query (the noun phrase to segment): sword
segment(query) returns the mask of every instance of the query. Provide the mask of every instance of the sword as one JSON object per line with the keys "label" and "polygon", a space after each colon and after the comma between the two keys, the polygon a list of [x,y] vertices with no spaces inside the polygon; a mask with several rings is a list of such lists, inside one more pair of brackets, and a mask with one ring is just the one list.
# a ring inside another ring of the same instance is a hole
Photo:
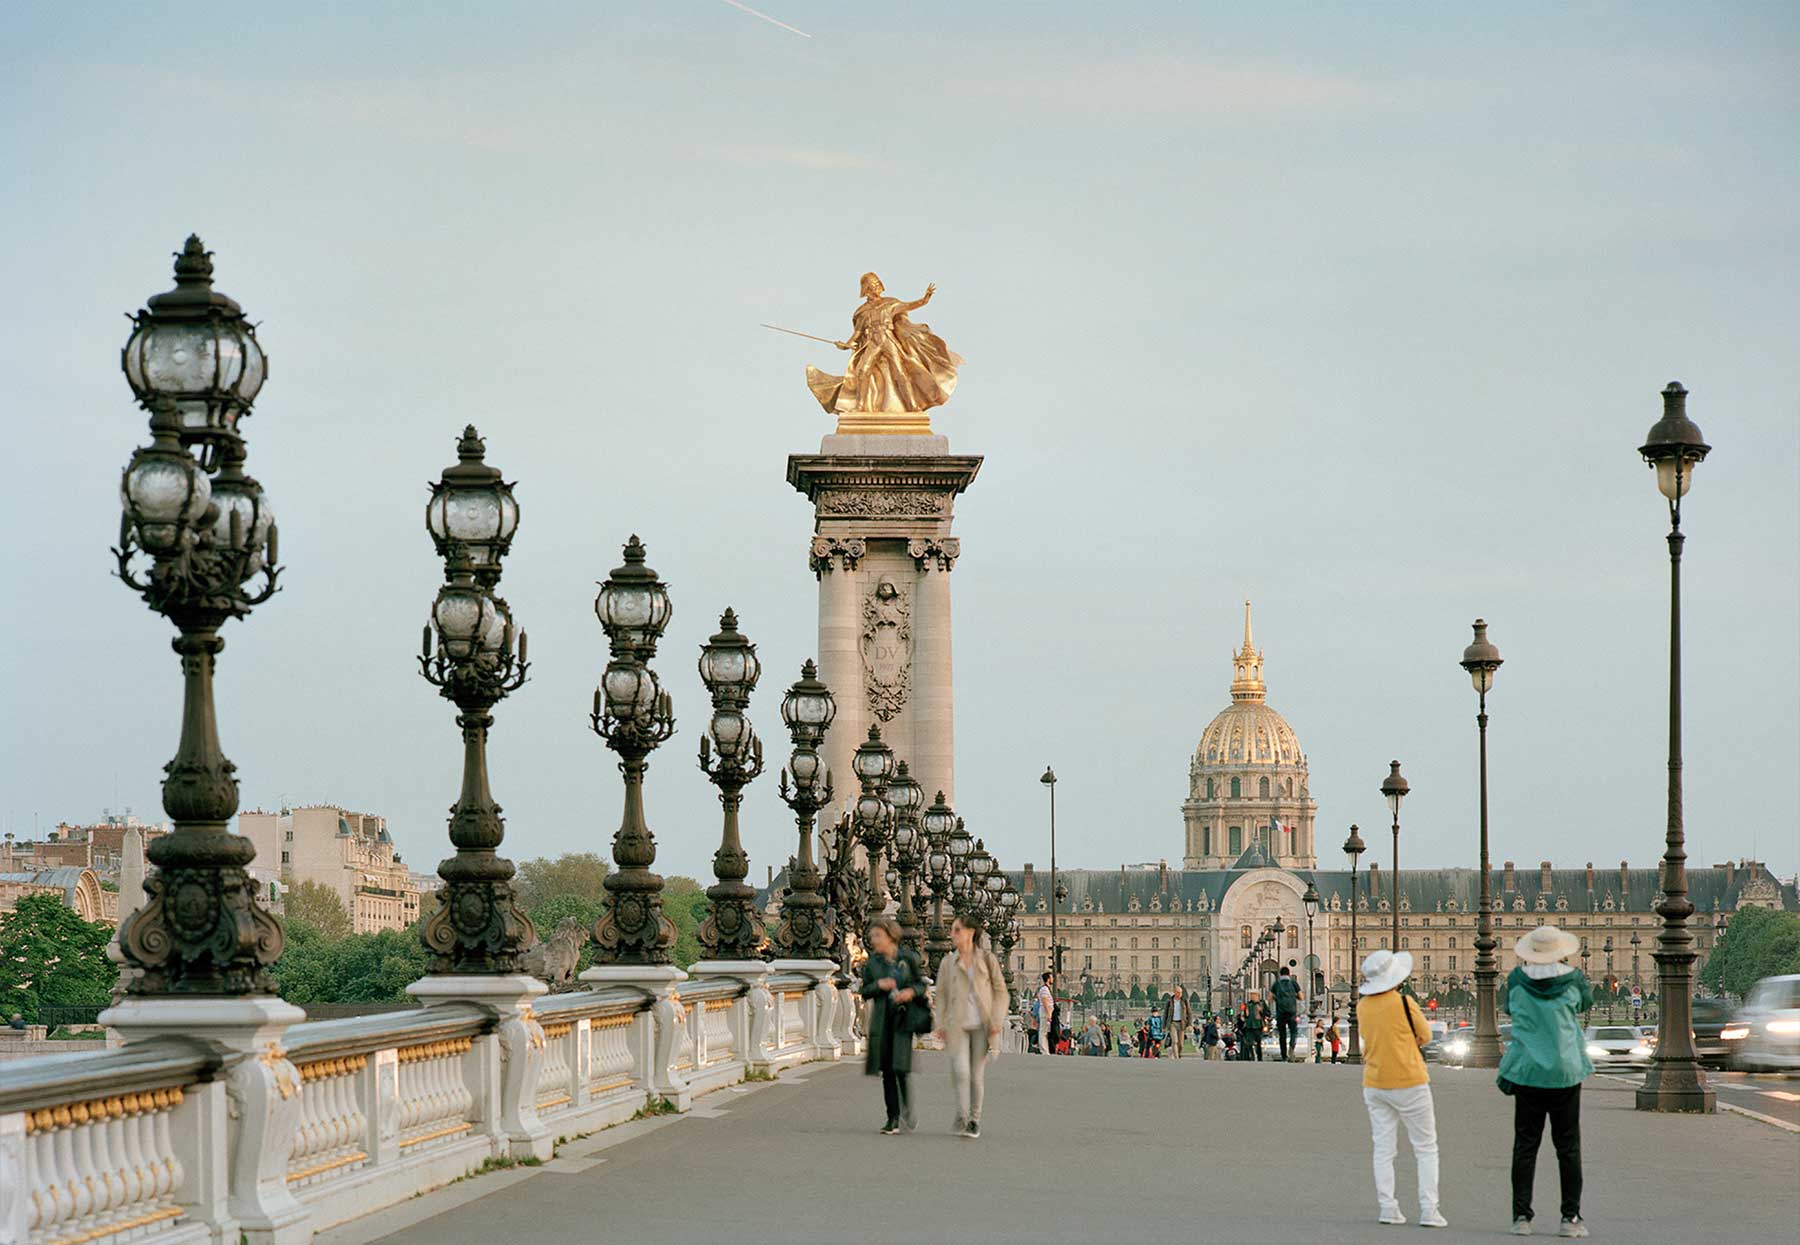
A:
{"label": "sword", "polygon": [[832,339],[828,339],[775,325],[763,323],[759,326],[774,330],[836,346],[837,342]]}

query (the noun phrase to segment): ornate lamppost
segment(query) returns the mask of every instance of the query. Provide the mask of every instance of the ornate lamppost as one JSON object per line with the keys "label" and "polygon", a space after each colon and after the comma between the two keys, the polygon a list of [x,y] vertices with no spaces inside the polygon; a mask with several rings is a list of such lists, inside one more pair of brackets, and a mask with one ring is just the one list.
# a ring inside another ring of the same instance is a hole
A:
{"label": "ornate lamppost", "polygon": [[885,796],[885,790],[895,771],[895,757],[891,748],[883,742],[878,725],[871,723],[866,740],[858,746],[852,758],[852,765],[861,785],[861,793],[855,805],[856,834],[867,854],[867,872],[871,889],[868,920],[885,912],[889,898],[882,858],[891,833],[892,808]]}
{"label": "ornate lamppost", "polygon": [[437,869],[443,881],[439,904],[420,932],[436,974],[519,974],[523,955],[538,939],[530,921],[515,899],[512,862],[498,855],[505,825],[488,786],[487,741],[495,705],[524,684],[528,670],[526,635],[516,631],[509,607],[495,592],[519,517],[511,486],[484,459],[484,442],[470,425],[457,443],[458,460],[432,485],[425,523],[447,572],[422,635],[420,674],[455,705],[465,748],[461,792],[449,819],[449,839],[457,851]]}
{"label": "ornate lamppost", "polygon": [[1655,910],[1664,921],[1653,956],[1658,966],[1659,995],[1658,1039],[1649,1069],[1635,1099],[1638,1110],[1713,1113],[1717,1100],[1699,1065],[1693,1041],[1691,996],[1693,964],[1696,956],[1688,924],[1694,908],[1688,895],[1683,808],[1681,730],[1680,562],[1685,538],[1680,528],[1680,503],[1690,486],[1694,470],[1710,450],[1697,426],[1685,415],[1687,392],[1679,382],[1671,382],[1663,391],[1663,412],[1639,452],[1655,470],[1658,488],[1669,508],[1670,604],[1669,721],[1667,823],[1662,873],[1662,897]]}
{"label": "ornate lamppost", "polygon": [[859,939],[866,926],[867,888],[866,877],[854,864],[854,840],[851,817],[847,812],[834,823],[826,860],[825,885],[828,903],[827,916],[832,935],[827,954],[839,964],[840,984],[847,984],[853,956],[852,939]]}
{"label": "ornate lamppost", "polygon": [[1307,921],[1308,971],[1307,992],[1309,1021],[1317,1017],[1316,987],[1319,976],[1314,946],[1313,923],[1320,905],[1320,897],[1313,880],[1309,877],[1308,884],[1302,898],[1303,906]]}
{"label": "ornate lamppost", "polygon": [[[594,610],[607,634],[611,656],[594,697],[591,727],[619,757],[625,787],[622,822],[613,839],[614,870],[602,882],[611,902],[593,930],[599,967],[670,966],[675,929],[662,910],[662,878],[648,868],[655,862],[655,840],[644,819],[642,790],[648,755],[674,733],[671,699],[648,664],[671,617],[672,607],[666,586],[646,563],[645,545],[634,534],[623,548],[624,562],[601,584]],[[618,973],[600,973],[595,980],[618,978]]]}
{"label": "ornate lamppost", "polygon": [[1468,1067],[1497,1067],[1503,1054],[1498,1032],[1497,1009],[1498,966],[1495,951],[1498,945],[1493,932],[1489,844],[1487,738],[1488,719],[1484,701],[1502,661],[1498,648],[1487,639],[1487,623],[1479,618],[1473,622],[1473,641],[1465,649],[1459,665],[1467,672],[1478,695],[1479,775],[1479,885],[1476,972],[1477,1006],[1476,1028],[1465,1060]]}
{"label": "ornate lamppost", "polygon": [[899,903],[897,918],[901,926],[904,944],[923,954],[925,948],[924,928],[914,902],[919,875],[926,862],[927,851],[919,823],[919,812],[924,802],[924,790],[912,776],[907,761],[900,760],[887,787],[886,796],[893,809],[894,872],[898,883]]}
{"label": "ornate lamppost", "polygon": [[763,748],[746,714],[749,698],[761,675],[755,646],[739,631],[734,611],[728,607],[720,618],[720,629],[702,647],[698,667],[714,707],[707,732],[699,742],[699,767],[718,788],[724,812],[721,844],[714,856],[716,884],[706,890],[710,911],[697,932],[707,962],[742,962],[757,958],[766,939],[754,903],[754,889],[744,881],[750,865],[740,840],[739,815],[743,788],[763,771]]}
{"label": "ornate lamppost", "polygon": [[1358,826],[1353,823],[1342,848],[1350,862],[1350,962],[1348,1016],[1348,1039],[1346,1059],[1349,1064],[1358,1064],[1362,1061],[1357,1014],[1361,968],[1361,959],[1357,933],[1357,916],[1358,904],[1357,871],[1360,856],[1367,848],[1360,836]]}
{"label": "ornate lamppost", "polygon": [[[277,531],[262,486],[242,472],[248,455],[238,431],[267,374],[266,359],[239,304],[212,287],[213,261],[197,236],[190,236],[175,261],[175,289],[149,298],[122,353],[123,370],[140,405],[150,412],[151,444],[135,451],[122,476],[117,575],[153,609],[175,625],[184,686],[180,740],[162,787],[163,803],[175,829],[151,842],[145,904],[127,918],[118,935],[129,1001],[113,1013],[128,1022],[146,995],[268,996],[274,991],[269,971],[284,949],[282,925],[260,905],[246,867],[255,857],[254,845],[226,828],[239,800],[234,768],[220,748],[212,679],[225,622],[246,616],[277,590]],[[266,999],[262,1006],[299,1019],[298,1009]]]}
{"label": "ornate lamppost", "polygon": [[1051,961],[1056,983],[1060,988],[1061,966],[1061,947],[1058,931],[1058,912],[1066,891],[1061,891],[1058,875],[1055,840],[1055,789],[1057,778],[1051,766],[1047,766],[1039,781],[1047,788],[1049,804],[1050,868],[1051,897],[1050,922]]}
{"label": "ornate lamppost", "polygon": [[774,944],[783,957],[800,960],[824,960],[835,939],[834,921],[821,890],[821,877],[814,860],[813,842],[816,813],[833,802],[832,780],[817,751],[835,715],[835,702],[827,686],[818,679],[815,663],[809,659],[803,665],[800,679],[789,688],[781,710],[793,745],[788,764],[780,775],[780,796],[795,814],[798,828],[798,853],[789,869],[790,882]]}
{"label": "ornate lamppost", "polygon": [[1390,885],[1393,928],[1391,950],[1396,954],[1400,949],[1400,907],[1398,891],[1399,870],[1398,866],[1399,812],[1402,801],[1409,792],[1409,784],[1400,772],[1400,763],[1396,760],[1390,762],[1390,773],[1382,782],[1380,789],[1392,817],[1393,853],[1393,867]]}
{"label": "ornate lamppost", "polygon": [[1617,994],[1614,982],[1614,946],[1613,939],[1610,934],[1605,938],[1602,949],[1606,957],[1606,981],[1609,997]]}
{"label": "ornate lamppost", "polygon": [[1012,961],[1012,953],[1019,936],[1018,909],[1022,898],[1010,878],[1006,876],[999,900],[1003,918],[998,935],[993,935],[999,944],[1004,981],[1013,1010],[1017,1010],[1016,986]]}
{"label": "ornate lamppost", "polygon": [[945,793],[939,790],[932,805],[922,814],[921,820],[927,848],[924,876],[932,900],[926,942],[927,958],[935,965],[952,949],[942,910],[943,901],[950,892],[951,870],[950,839],[956,824],[955,811],[945,802]]}

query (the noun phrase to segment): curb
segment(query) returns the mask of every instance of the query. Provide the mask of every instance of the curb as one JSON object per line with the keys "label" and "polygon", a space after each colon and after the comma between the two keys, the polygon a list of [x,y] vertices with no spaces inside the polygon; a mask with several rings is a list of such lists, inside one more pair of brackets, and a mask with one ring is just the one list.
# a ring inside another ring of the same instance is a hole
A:
{"label": "curb", "polygon": [[1718,1102],[1718,1110],[1732,1112],[1791,1133],[1800,1134],[1800,1124],[1792,1123],[1767,1114],[1725,1102]]}

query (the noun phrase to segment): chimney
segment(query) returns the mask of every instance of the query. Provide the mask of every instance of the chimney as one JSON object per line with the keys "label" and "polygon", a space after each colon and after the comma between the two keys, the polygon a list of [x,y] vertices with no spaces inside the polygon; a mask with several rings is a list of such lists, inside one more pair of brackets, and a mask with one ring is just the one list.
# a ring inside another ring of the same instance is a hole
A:
{"label": "chimney", "polygon": [[1540,862],[1540,891],[1549,893],[1552,889],[1552,863],[1546,860]]}
{"label": "chimney", "polygon": [[1587,889],[1590,893],[1594,891],[1595,887],[1595,883],[1594,866],[1591,860],[1586,863],[1586,885]]}
{"label": "chimney", "polygon": [[1508,859],[1503,866],[1503,891],[1510,892],[1516,889],[1515,863]]}
{"label": "chimney", "polygon": [[1161,892],[1166,894],[1168,890],[1168,866],[1166,860],[1159,860],[1159,879]]}
{"label": "chimney", "polygon": [[773,877],[773,866],[771,864],[766,866],[767,870],[767,876],[766,889],[772,889]]}
{"label": "chimney", "polygon": [[1023,866],[1022,893],[1031,894],[1035,893],[1035,881],[1034,868],[1031,862],[1025,862]]}
{"label": "chimney", "polygon": [[1735,891],[1735,879],[1736,869],[1735,862],[1728,860],[1724,866],[1726,887],[1728,891]]}

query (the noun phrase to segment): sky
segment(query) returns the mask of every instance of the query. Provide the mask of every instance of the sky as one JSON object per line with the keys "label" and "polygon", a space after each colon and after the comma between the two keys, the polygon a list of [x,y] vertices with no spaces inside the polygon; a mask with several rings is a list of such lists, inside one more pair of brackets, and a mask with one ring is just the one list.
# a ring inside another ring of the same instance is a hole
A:
{"label": "sky", "polygon": [[178,738],[180,679],[170,627],[110,577],[119,470],[148,434],[118,368],[123,316],[170,284],[169,256],[191,230],[215,252],[218,282],[258,324],[271,376],[245,426],[281,529],[284,592],[226,631],[217,702],[245,808],[336,802],[384,815],[415,868],[445,856],[461,757],[452,710],[416,673],[419,630],[440,580],[422,506],[466,422],[485,435],[523,517],[502,585],[531,640],[532,682],[498,708],[490,749],[513,857],[608,848],[621,811],[615,757],[586,728],[605,651],[590,603],[633,532],[676,604],[656,666],[675,699],[679,733],[651,758],[647,817],[660,842],[658,869],[708,879],[720,808],[694,761],[705,694],[693,666],[728,604],[766,665],[752,709],[772,771],[746,795],[744,837],[758,882],[795,849],[772,766],[785,751],[779,701],[816,642],[816,587],[806,562],[811,510],[784,470],[831,429],[802,382],[805,364],[838,365],[837,351],[759,328],[760,321],[839,338],[873,268],[902,297],[938,284],[926,321],[967,359],[954,399],[935,414],[954,451],[986,456],[959,507],[954,575],[958,810],[1006,865],[1048,862],[1043,766],[1059,775],[1057,855],[1063,867],[1180,858],[1187,762],[1206,723],[1226,704],[1244,600],[1253,600],[1270,697],[1308,752],[1320,843],[1386,823],[1377,786],[1397,757],[1413,787],[1403,812],[1402,865],[1474,865],[1477,847],[1475,694],[1457,663],[1477,615],[1506,662],[1489,697],[1493,859],[1650,866],[1664,838],[1668,641],[1667,510],[1635,450],[1679,379],[1712,449],[1684,506],[1686,825],[1697,865],[1757,854],[1783,875],[1800,869],[1800,9],[1788,4],[1220,5],[721,2],[240,6],[10,4],[0,14],[0,365],[10,377],[0,814],[18,837],[109,808],[158,819],[162,767]]}

